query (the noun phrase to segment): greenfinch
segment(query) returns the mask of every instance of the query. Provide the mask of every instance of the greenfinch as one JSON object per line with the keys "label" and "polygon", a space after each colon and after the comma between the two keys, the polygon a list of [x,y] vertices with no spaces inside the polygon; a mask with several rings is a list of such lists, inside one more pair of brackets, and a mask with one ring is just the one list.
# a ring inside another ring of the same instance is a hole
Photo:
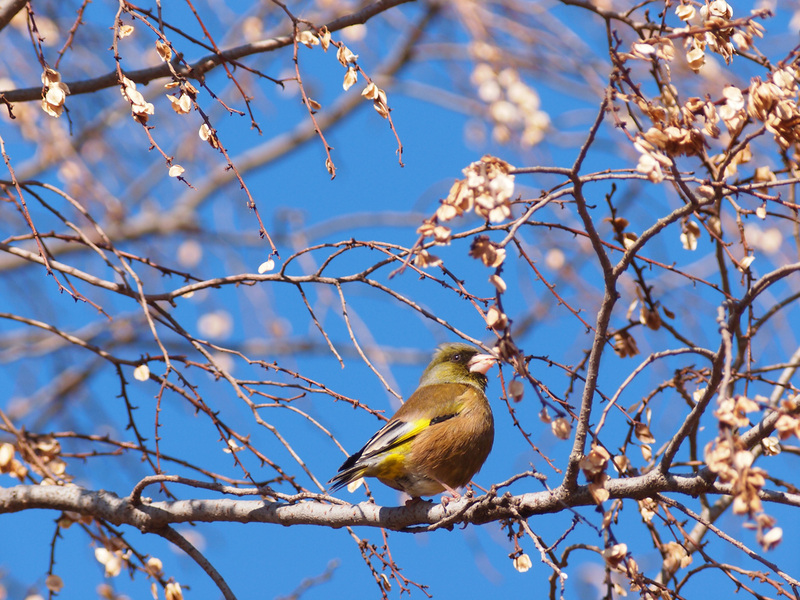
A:
{"label": "greenfinch", "polygon": [[456,499],[460,497],[456,489],[465,486],[483,465],[493,445],[494,433],[493,415],[485,393],[488,369],[496,362],[496,358],[464,343],[448,343],[440,346],[422,375],[417,389],[387,423],[357,452],[348,458],[329,482],[332,492],[362,477],[375,477],[384,484],[406,493],[414,499],[447,491]]}

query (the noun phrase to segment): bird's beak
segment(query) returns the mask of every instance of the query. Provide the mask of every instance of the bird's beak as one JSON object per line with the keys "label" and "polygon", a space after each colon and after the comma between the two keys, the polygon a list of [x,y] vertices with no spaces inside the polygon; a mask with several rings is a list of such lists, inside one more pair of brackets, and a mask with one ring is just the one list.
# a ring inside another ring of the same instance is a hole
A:
{"label": "bird's beak", "polygon": [[495,356],[488,354],[476,354],[467,364],[468,368],[470,372],[476,372],[485,375],[492,366],[497,362],[497,358]]}

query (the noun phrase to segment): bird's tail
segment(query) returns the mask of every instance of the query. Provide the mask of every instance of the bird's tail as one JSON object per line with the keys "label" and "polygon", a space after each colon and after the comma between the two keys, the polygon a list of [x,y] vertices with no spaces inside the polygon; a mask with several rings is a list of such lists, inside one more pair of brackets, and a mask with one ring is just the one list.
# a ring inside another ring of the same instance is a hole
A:
{"label": "bird's tail", "polygon": [[328,492],[334,492],[354,481],[362,477],[367,468],[363,465],[358,465],[340,471],[328,482],[329,488]]}
{"label": "bird's tail", "polygon": [[362,477],[367,469],[368,465],[361,460],[365,448],[363,448],[347,458],[347,460],[342,464],[337,473],[328,483],[329,487],[329,492],[333,492]]}

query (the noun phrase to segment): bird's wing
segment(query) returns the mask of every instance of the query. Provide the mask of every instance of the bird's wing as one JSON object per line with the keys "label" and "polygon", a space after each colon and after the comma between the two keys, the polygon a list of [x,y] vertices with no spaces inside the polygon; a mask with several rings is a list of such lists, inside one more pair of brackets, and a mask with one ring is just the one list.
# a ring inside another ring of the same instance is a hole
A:
{"label": "bird's wing", "polygon": [[419,418],[411,421],[393,420],[389,422],[382,428],[367,442],[363,448],[349,457],[340,468],[337,474],[329,483],[333,483],[332,491],[362,476],[364,471],[381,463],[386,454],[410,441],[429,426],[432,421],[438,422],[442,419]]}
{"label": "bird's wing", "polygon": [[[360,450],[349,457],[338,470],[337,475],[328,482],[332,484],[331,492],[362,476],[366,470],[381,463],[386,454],[408,443],[430,426],[457,416],[463,404],[459,395],[449,398],[453,394],[445,394],[443,399],[440,395],[444,386],[432,384],[427,391],[435,391],[434,415],[421,416],[412,401],[419,390],[398,411],[393,418],[374,434]],[[459,391],[463,391],[460,384]]]}
{"label": "bird's wing", "polygon": [[404,407],[412,408],[415,396],[421,391],[419,390],[399,409],[394,418],[382,428],[368,441],[360,452],[360,458],[368,458],[389,451],[408,442],[428,427],[457,416],[463,407],[463,393],[468,386],[459,385],[455,388],[460,394],[453,394],[452,383],[442,385],[432,385],[427,388],[426,393],[434,402],[427,416],[421,416],[417,407],[407,411]]}
{"label": "bird's wing", "polygon": [[423,417],[411,421],[395,420],[389,422],[374,435],[365,445],[361,452],[361,458],[366,459],[391,450],[400,446],[406,443],[415,437],[422,431],[429,426],[431,419]]}
{"label": "bird's wing", "polygon": [[379,464],[386,453],[410,441],[430,424],[430,419],[423,418],[413,421],[391,420],[369,440],[362,449],[350,456],[342,465],[335,476],[328,482],[332,485],[331,492],[363,476],[366,470]]}

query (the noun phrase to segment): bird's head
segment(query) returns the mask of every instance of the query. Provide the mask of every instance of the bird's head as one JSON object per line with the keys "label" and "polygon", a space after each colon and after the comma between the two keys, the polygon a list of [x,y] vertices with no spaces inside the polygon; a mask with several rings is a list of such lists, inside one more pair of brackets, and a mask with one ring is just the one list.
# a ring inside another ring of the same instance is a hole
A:
{"label": "bird's head", "polygon": [[439,346],[434,354],[432,360],[423,373],[419,383],[420,387],[428,385],[447,383],[462,383],[472,385],[484,390],[487,384],[486,371],[497,362],[497,358],[489,354],[483,354],[476,348],[470,345],[462,343],[447,343]]}

